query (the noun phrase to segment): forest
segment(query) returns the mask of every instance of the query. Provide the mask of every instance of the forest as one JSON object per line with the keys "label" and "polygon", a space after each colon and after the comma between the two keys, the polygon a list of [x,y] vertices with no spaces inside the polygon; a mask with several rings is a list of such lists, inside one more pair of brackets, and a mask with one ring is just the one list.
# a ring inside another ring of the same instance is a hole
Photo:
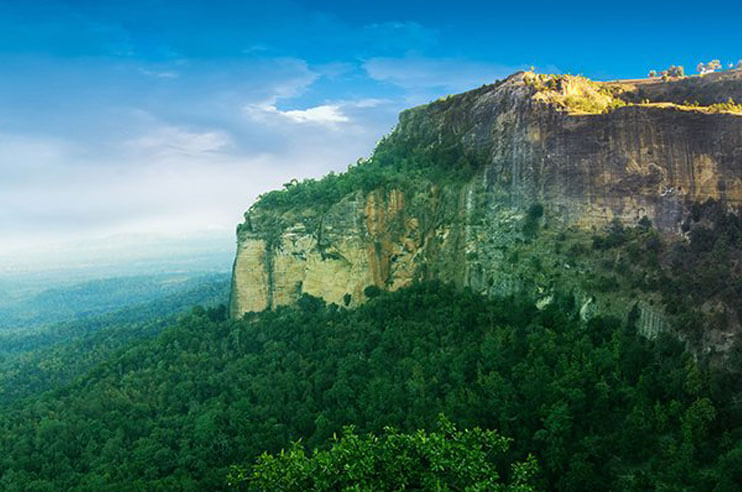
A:
{"label": "forest", "polygon": [[[75,319],[0,330],[0,408],[9,405],[18,399],[61,386],[82,375],[124,347],[147,338],[154,338],[165,328],[175,323],[180,315],[188,311],[197,303],[211,308],[225,302],[229,294],[229,277],[223,274],[197,275],[162,289],[154,287],[162,281],[152,277],[120,279],[87,282],[67,290],[56,286],[51,292],[55,295],[49,296],[46,292],[34,298],[65,299],[66,310],[56,311],[57,302],[41,303],[37,306],[40,319],[55,319],[68,317],[70,310],[79,309],[92,297],[108,296],[115,306],[125,306],[102,314],[89,312]],[[149,292],[147,301],[139,302],[142,291]],[[130,293],[127,288],[133,286],[134,293]]]}
{"label": "forest", "polygon": [[[604,316],[581,321],[571,293],[564,293],[541,311],[525,296],[490,299],[437,282],[427,282],[392,293],[382,293],[353,311],[305,295],[297,305],[230,320],[223,307],[198,307],[152,336],[118,347],[84,373],[50,391],[28,391],[0,411],[0,489],[10,492],[96,491],[304,490],[374,490],[374,486],[397,490],[533,490],[556,491],[736,491],[742,480],[742,412],[738,378],[698,363],[674,337],[662,335],[652,340],[637,335],[634,316],[625,321]],[[390,450],[404,454],[410,462],[403,475],[388,474],[389,482],[380,484],[378,470],[388,470]],[[485,478],[455,464],[470,463],[493,472]],[[465,436],[471,446],[459,447],[451,436]],[[60,353],[61,366],[76,355]],[[348,452],[360,458],[348,463]],[[10,384],[24,385],[20,377]]]}

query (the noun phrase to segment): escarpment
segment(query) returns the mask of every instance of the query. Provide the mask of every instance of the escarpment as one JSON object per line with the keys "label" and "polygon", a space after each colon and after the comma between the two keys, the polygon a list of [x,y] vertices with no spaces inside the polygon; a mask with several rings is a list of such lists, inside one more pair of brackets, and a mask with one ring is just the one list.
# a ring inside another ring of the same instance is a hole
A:
{"label": "escarpment", "polygon": [[[742,117],[733,106],[690,106],[662,100],[663,93],[680,99],[683,88],[614,83],[601,84],[574,77],[546,77],[520,72],[501,82],[402,112],[397,128],[380,143],[373,156],[342,175],[291,185],[285,190],[264,195],[245,215],[245,222],[239,227],[230,310],[233,316],[290,304],[306,293],[346,307],[366,301],[370,285],[391,291],[421,280],[437,279],[493,296],[525,291],[538,298],[540,307],[548,305],[557,290],[572,291],[586,318],[595,310],[625,315],[638,309],[639,326],[654,334],[668,317],[660,296],[634,286],[620,275],[628,254],[622,249],[603,248],[595,255],[585,253],[599,236],[612,228],[649,228],[666,241],[686,242],[692,223],[688,221],[694,204],[714,203],[714,209],[738,215],[742,199]],[[720,300],[712,309],[724,310],[731,324],[715,335],[714,347],[728,348],[739,330],[739,312]],[[742,76],[733,74],[718,85],[718,101],[741,94]],[[704,96],[715,91],[713,77],[702,86]],[[613,276],[616,285],[600,281]]]}

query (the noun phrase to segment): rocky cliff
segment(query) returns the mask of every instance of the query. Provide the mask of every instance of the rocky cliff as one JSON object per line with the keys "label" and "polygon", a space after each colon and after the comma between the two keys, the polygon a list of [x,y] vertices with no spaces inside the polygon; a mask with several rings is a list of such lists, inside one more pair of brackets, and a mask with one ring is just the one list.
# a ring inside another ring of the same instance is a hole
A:
{"label": "rocky cliff", "polygon": [[[526,290],[547,305],[556,286],[573,290],[586,318],[594,308],[625,312],[638,305],[647,330],[657,330],[662,323],[662,309],[650,305],[648,297],[619,287],[600,293],[592,286],[601,267],[593,259],[577,260],[572,250],[611,222],[633,226],[646,217],[663,236],[682,238],[683,226],[692,204],[712,199],[725,209],[737,213],[742,203],[742,116],[734,104],[709,106],[683,105],[662,98],[669,93],[680,100],[684,81],[600,84],[576,77],[550,77],[521,72],[505,80],[403,112],[395,131],[383,141],[372,157],[344,174],[267,195],[245,214],[246,222],[239,227],[231,304],[232,316],[292,303],[305,293],[342,305],[352,306],[365,301],[368,285],[393,290],[423,279],[439,279],[492,296]],[[742,75],[732,72],[721,80],[709,78],[690,87],[723,101],[740,94]],[[376,182],[372,178],[377,174],[386,178]]]}

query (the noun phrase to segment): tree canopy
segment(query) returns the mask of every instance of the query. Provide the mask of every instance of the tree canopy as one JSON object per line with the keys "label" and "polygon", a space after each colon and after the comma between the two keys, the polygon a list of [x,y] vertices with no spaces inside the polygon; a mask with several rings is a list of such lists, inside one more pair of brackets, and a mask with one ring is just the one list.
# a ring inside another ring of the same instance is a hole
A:
{"label": "tree canopy", "polygon": [[[380,295],[356,309],[345,309],[308,297],[296,307],[249,315],[241,320],[225,320],[223,309],[197,309],[153,339],[141,340],[113,354],[83,376],[51,392],[21,400],[0,412],[0,489],[9,492],[56,491],[91,492],[227,490],[230,465],[251,466],[264,451],[276,459],[281,449],[300,451],[292,442],[300,441],[309,460],[332,451],[332,436],[351,424],[362,443],[370,432],[383,444],[386,426],[415,439],[419,429],[435,437],[440,412],[462,429],[486,428],[513,439],[504,456],[505,464],[524,461],[532,453],[541,469],[530,484],[545,490],[578,492],[583,491],[709,490],[717,492],[734,492],[742,467],[742,431],[737,378],[702,367],[669,335],[650,340],[638,336],[635,316],[627,323],[605,316],[582,322],[571,294],[557,295],[553,303],[541,310],[523,295],[491,300],[435,281]],[[513,483],[507,466],[496,466],[503,483]]]}
{"label": "tree canopy", "polygon": [[437,431],[428,433],[423,430],[407,434],[388,427],[378,436],[371,434],[359,436],[352,426],[345,428],[341,437],[333,436],[331,447],[307,454],[300,442],[296,442],[286,451],[275,454],[263,453],[252,467],[234,466],[229,477],[230,484],[237,489],[267,491],[303,492],[310,490],[316,492],[344,491],[351,492],[415,491],[466,492],[534,492],[537,488],[530,483],[537,471],[536,460],[530,455],[523,461],[510,464],[508,480],[502,479],[498,471],[511,441],[495,432],[477,428],[461,430],[441,415]]}

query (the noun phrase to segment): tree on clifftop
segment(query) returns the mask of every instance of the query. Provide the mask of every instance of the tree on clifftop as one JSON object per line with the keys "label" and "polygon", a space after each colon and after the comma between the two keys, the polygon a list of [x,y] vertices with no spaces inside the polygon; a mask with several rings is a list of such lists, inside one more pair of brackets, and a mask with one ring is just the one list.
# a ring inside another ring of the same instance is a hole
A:
{"label": "tree on clifftop", "polygon": [[685,76],[684,67],[682,66],[678,66],[672,65],[667,71],[668,75],[671,77],[681,77]]}
{"label": "tree on clifftop", "polygon": [[654,78],[659,76],[664,78],[669,77],[684,77],[685,75],[684,67],[680,65],[676,66],[672,64],[668,69],[660,71],[659,73],[655,70],[650,70],[648,76],[650,78]]}
{"label": "tree on clifftop", "polygon": [[716,71],[722,69],[722,65],[719,59],[715,59],[705,64],[702,62],[697,65],[697,71],[702,75]]}
{"label": "tree on clifftop", "polygon": [[682,65],[678,65],[678,66],[673,65],[667,70],[671,77],[685,77],[685,70]]}

